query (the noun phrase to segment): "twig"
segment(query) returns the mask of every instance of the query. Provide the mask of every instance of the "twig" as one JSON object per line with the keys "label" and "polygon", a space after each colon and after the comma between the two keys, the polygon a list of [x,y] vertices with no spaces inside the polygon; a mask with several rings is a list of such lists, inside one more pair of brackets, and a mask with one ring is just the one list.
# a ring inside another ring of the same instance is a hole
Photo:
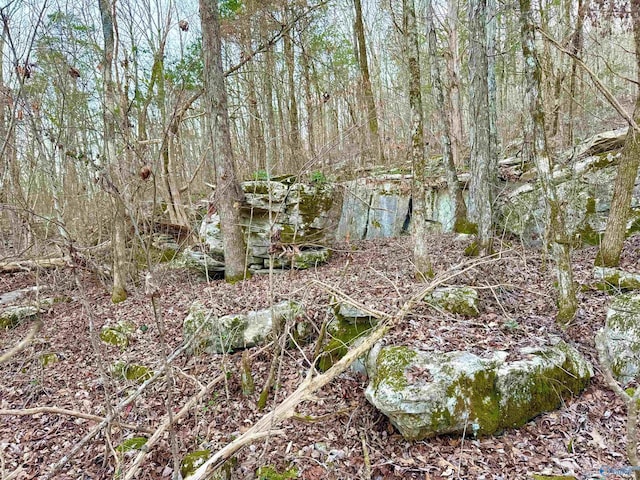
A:
{"label": "twig", "polygon": [[[92,421],[101,422],[105,420],[105,418],[100,416],[89,414],[83,412],[55,407],[33,407],[35,408],[23,409],[0,409],[0,416],[28,416],[47,413],[70,416]],[[132,424],[124,423],[120,423],[121,426],[127,429],[139,431],[147,433],[151,433],[154,431],[148,428]]]}

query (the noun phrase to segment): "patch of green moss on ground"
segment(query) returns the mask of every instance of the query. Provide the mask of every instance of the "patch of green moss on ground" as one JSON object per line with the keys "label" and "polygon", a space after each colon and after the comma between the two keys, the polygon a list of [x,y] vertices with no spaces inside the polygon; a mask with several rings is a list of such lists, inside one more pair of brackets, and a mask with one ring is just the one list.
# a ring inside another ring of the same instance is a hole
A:
{"label": "patch of green moss on ground", "polygon": [[463,218],[457,218],[454,225],[453,231],[456,233],[466,234],[473,235],[477,235],[478,231],[478,228],[476,223],[470,221],[465,217]]}
{"label": "patch of green moss on ground", "polygon": [[142,383],[153,376],[153,372],[147,367],[142,365],[128,364],[121,362],[117,362],[113,367],[113,371],[115,375],[127,380],[138,383]]}
{"label": "patch of green moss on ground", "polygon": [[257,468],[256,475],[257,479],[262,480],[286,480],[293,479],[298,477],[298,472],[296,468],[292,467],[281,473],[275,468],[269,465],[268,465]]}
{"label": "patch of green moss on ground", "polygon": [[544,475],[532,474],[533,476],[533,480],[576,480],[576,476],[554,475]]}
{"label": "patch of green moss on ground", "polygon": [[183,478],[185,478],[192,474],[203,464],[210,458],[211,454],[210,450],[199,450],[186,454],[181,463],[180,471]]}
{"label": "patch of green moss on ground", "polygon": [[116,451],[121,452],[125,452],[133,450],[139,450],[147,443],[147,438],[143,437],[133,437],[124,441],[116,447]]}

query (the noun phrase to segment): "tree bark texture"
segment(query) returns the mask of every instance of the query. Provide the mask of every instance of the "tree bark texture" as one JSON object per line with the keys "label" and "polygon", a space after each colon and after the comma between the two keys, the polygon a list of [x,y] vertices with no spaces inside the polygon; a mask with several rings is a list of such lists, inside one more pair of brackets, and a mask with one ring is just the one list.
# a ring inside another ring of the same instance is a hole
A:
{"label": "tree bark texture", "polygon": [[405,56],[407,60],[409,77],[409,98],[411,118],[411,158],[413,170],[413,204],[412,217],[414,248],[414,265],[416,277],[423,280],[433,275],[429,256],[425,213],[426,209],[426,157],[425,153],[423,109],[421,90],[421,77],[418,42],[415,13],[414,0],[403,0],[403,25],[405,45]]}
{"label": "tree bark texture", "polygon": [[384,155],[379,134],[379,127],[375,99],[372,88],[369,69],[365,36],[361,0],[354,0],[355,14],[354,30],[355,30],[357,45],[357,56],[362,78],[362,85],[367,113],[367,121],[370,137],[370,141],[374,149],[375,158],[382,163],[384,159]]}
{"label": "tree bark texture", "polygon": [[490,117],[490,107],[487,44],[487,0],[469,0],[469,43],[470,55],[469,68],[470,136],[471,147],[470,164],[471,176],[469,194],[469,207],[471,218],[477,225],[476,253],[480,255],[491,255],[493,239],[493,205],[495,197],[497,162],[496,155],[492,148],[492,127]]}
{"label": "tree bark texture", "polygon": [[[98,0],[101,17],[104,45],[102,72],[103,86],[103,133],[104,157],[106,164],[104,168],[111,172],[111,179],[120,178],[119,172],[121,167],[118,163],[117,150],[115,113],[118,108],[113,76],[113,68],[115,45],[115,36],[112,3],[108,0]],[[112,183],[109,189],[111,199],[113,215],[113,276],[112,301],[116,303],[126,300],[127,296],[126,288],[127,284],[126,231],[126,210],[122,200]]]}
{"label": "tree bark texture", "polygon": [[436,100],[443,153],[443,158],[449,194],[452,202],[455,221],[453,231],[464,233],[468,233],[469,225],[466,206],[457,176],[456,165],[456,158],[452,147],[453,143],[450,127],[450,123],[447,118],[446,106],[437,51],[437,40],[434,25],[434,13],[432,0],[428,0],[426,5],[427,11],[427,34],[429,62],[431,66],[431,81],[435,94]]}
{"label": "tree bark texture", "polygon": [[[630,127],[624,145],[614,185],[612,201],[604,235],[596,261],[599,265],[612,267],[619,265],[620,259],[626,236],[627,224],[629,218],[633,191],[640,164],[640,135],[635,129]],[[635,50],[638,80],[640,81],[640,0],[631,0],[631,12],[634,28]],[[638,93],[633,118],[636,123],[640,123],[640,95]]]}
{"label": "tree bark texture", "polygon": [[577,303],[570,254],[570,243],[567,237],[563,211],[552,177],[552,162],[549,154],[545,128],[544,108],[541,97],[541,84],[542,72],[535,46],[535,33],[531,9],[531,0],[520,0],[522,47],[525,66],[525,75],[526,83],[525,96],[529,109],[529,115],[525,117],[525,135],[531,139],[532,146],[529,150],[535,161],[542,190],[544,195],[546,215],[546,237],[551,246],[552,255],[556,266],[556,272],[558,284],[558,310],[557,321],[562,324],[566,324],[574,318],[577,308]]}
{"label": "tree bark texture", "polygon": [[458,13],[458,0],[448,0],[447,11],[446,25],[448,36],[448,50],[444,52],[447,60],[447,66],[449,81],[447,88],[450,107],[446,113],[446,116],[451,134],[451,154],[456,167],[460,167],[464,166],[465,162],[461,152],[464,141],[463,121],[462,112],[462,104],[460,90],[460,64],[459,47],[458,24],[459,20]]}
{"label": "tree bark texture", "polygon": [[204,68],[205,98],[209,124],[209,132],[211,137],[213,161],[216,175],[215,203],[219,212],[225,262],[225,278],[229,283],[243,280],[247,275],[245,260],[245,245],[243,232],[240,223],[240,206],[243,195],[237,180],[229,126],[227,99],[221,53],[221,40],[219,14],[217,0],[199,0],[200,15],[202,27]]}

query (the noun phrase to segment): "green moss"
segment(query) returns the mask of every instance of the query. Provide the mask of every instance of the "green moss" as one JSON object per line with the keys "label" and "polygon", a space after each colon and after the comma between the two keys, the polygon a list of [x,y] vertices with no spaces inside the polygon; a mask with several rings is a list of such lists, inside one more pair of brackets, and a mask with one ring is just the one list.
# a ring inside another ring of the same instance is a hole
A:
{"label": "green moss", "polygon": [[124,349],[128,346],[129,342],[128,336],[124,333],[120,331],[115,328],[103,328],[100,333],[100,339],[104,342],[111,345],[119,347]]}
{"label": "green moss", "polygon": [[5,329],[12,328],[20,324],[24,320],[34,317],[38,314],[38,309],[33,306],[17,306],[13,307],[9,307],[0,312],[0,329]]}
{"label": "green moss", "polygon": [[586,213],[589,214],[595,214],[596,212],[596,201],[594,197],[590,197],[587,199],[586,206]]}
{"label": "green moss", "polygon": [[210,458],[211,454],[210,450],[201,450],[197,451],[191,452],[184,457],[181,463],[180,471],[183,478],[185,478],[192,474],[203,464]]}
{"label": "green moss", "polygon": [[465,217],[461,218],[456,218],[453,230],[456,233],[475,235],[477,235],[478,231],[477,224],[470,221]]}
{"label": "green moss", "polygon": [[480,254],[480,249],[478,243],[474,241],[464,249],[464,256],[471,257],[476,257]]}
{"label": "green moss", "polygon": [[589,223],[585,222],[584,226],[578,230],[576,235],[578,242],[578,246],[586,245],[597,246],[601,244],[602,238],[602,233],[595,230]]}
{"label": "green moss", "polygon": [[112,370],[115,375],[127,380],[138,383],[142,383],[153,376],[153,372],[146,366],[133,364],[127,364],[123,362],[118,362],[112,366]]}
{"label": "green moss", "polygon": [[45,353],[40,355],[40,362],[43,368],[51,364],[55,363],[59,361],[59,356],[55,353]]}
{"label": "green moss", "polygon": [[332,338],[326,346],[318,360],[317,366],[320,371],[326,371],[330,368],[347,353],[350,345],[358,338],[365,334],[372,329],[374,325],[370,324],[365,324],[358,322],[354,324],[339,320],[337,329],[332,332]]}
{"label": "green moss", "polygon": [[133,450],[139,450],[147,443],[147,438],[143,437],[133,437],[124,441],[116,447],[116,451],[121,452],[125,452]]}
{"label": "green moss", "polygon": [[281,473],[277,471],[274,467],[267,465],[258,468],[256,472],[256,478],[259,480],[286,480],[293,479],[298,477],[298,472],[296,468],[292,467]]}
{"label": "green moss", "polygon": [[407,386],[408,382],[405,374],[405,370],[417,356],[417,352],[409,347],[403,346],[393,346],[395,347],[384,348],[379,354],[376,363],[376,371],[374,389],[378,388],[380,382],[384,382],[395,390],[401,390]]}
{"label": "green moss", "polygon": [[249,270],[245,270],[245,272],[232,276],[233,275],[228,275],[228,277],[225,273],[225,282],[233,285],[239,282],[250,279],[252,275],[250,271]]}
{"label": "green moss", "polygon": [[114,287],[113,292],[112,290],[111,300],[113,304],[117,304],[123,302],[127,299],[127,293],[125,289],[120,287]]}

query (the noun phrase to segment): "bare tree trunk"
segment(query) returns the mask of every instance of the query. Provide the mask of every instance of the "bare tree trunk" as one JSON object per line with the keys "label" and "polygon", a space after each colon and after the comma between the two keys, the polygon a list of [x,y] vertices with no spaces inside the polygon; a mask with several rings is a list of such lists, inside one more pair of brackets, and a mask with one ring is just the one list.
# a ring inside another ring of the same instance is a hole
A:
{"label": "bare tree trunk", "polygon": [[464,166],[464,159],[461,154],[461,151],[464,139],[461,96],[460,91],[460,63],[459,50],[458,27],[459,18],[458,17],[458,0],[448,0],[446,26],[448,33],[448,44],[449,48],[445,52],[449,80],[448,89],[448,95],[450,108],[446,115],[449,126],[451,141],[451,153],[455,167],[460,167]]}
{"label": "bare tree trunk", "polygon": [[[571,62],[571,72],[569,86],[569,101],[567,142],[570,147],[574,142],[574,125],[575,121],[574,116],[576,103],[575,99],[578,80],[578,66],[574,57]],[[588,0],[578,0],[578,8],[575,29],[573,33],[571,45],[571,52],[580,58],[583,44],[583,33],[584,21],[588,7]]]}
{"label": "bare tree trunk", "polygon": [[497,163],[496,154],[493,150],[491,115],[491,109],[489,91],[489,73],[487,41],[487,0],[469,0],[469,20],[470,50],[469,73],[470,77],[469,96],[471,117],[470,124],[471,153],[470,158],[471,174],[469,203],[471,218],[477,225],[476,245],[470,253],[481,255],[488,255],[492,253],[493,235],[493,204],[495,195]]}
{"label": "bare tree trunk", "polygon": [[544,109],[541,98],[541,82],[542,72],[535,46],[535,33],[531,9],[531,0],[520,0],[521,18],[522,45],[525,68],[526,88],[525,95],[529,107],[530,115],[525,117],[525,131],[532,143],[532,148],[528,149],[534,157],[545,201],[547,222],[546,227],[548,240],[551,244],[552,254],[555,261],[559,295],[557,321],[565,326],[574,318],[577,307],[577,303],[570,254],[570,244],[566,234],[564,216],[552,177],[552,162],[549,154],[545,129]]}
{"label": "bare tree trunk", "polygon": [[236,177],[229,125],[227,99],[221,53],[221,42],[219,16],[217,0],[199,0],[199,5],[202,28],[202,40],[203,44],[205,95],[216,177],[216,187],[215,198],[219,213],[225,261],[225,278],[229,283],[245,279],[248,275],[245,262],[245,247],[244,238],[240,223],[240,207],[243,195]]}
{"label": "bare tree trunk", "polygon": [[[103,130],[105,167],[114,172],[119,169],[116,148],[116,128],[115,113],[118,108],[118,104],[115,93],[113,70],[115,43],[114,21],[111,2],[107,0],[98,0],[101,17],[104,42],[104,50],[102,70],[103,84],[103,111],[104,125]],[[108,190],[111,197],[114,218],[113,243],[113,275],[112,302],[117,303],[126,300],[127,296],[126,288],[127,284],[126,238],[125,217],[126,213],[123,201],[112,183]],[[111,175],[112,180],[120,175]]]}
{"label": "bare tree trunk", "polygon": [[[249,129],[250,157],[252,161],[253,168],[257,170],[266,169],[266,148],[263,130],[263,124],[258,105],[254,67],[255,69],[255,61],[247,64],[245,69],[245,73],[247,88],[247,100],[249,115]],[[247,28],[243,30],[243,46],[245,51],[245,55],[249,55],[252,50],[251,28]]]}
{"label": "bare tree trunk", "polygon": [[441,132],[441,140],[443,151],[443,162],[445,169],[449,194],[452,203],[454,215],[454,224],[453,231],[467,234],[472,227],[467,219],[467,210],[457,176],[456,164],[452,146],[453,144],[449,121],[447,120],[446,107],[437,52],[437,40],[434,25],[434,13],[432,0],[427,0],[427,33],[429,61],[431,68],[431,80],[435,93],[438,112],[439,125]]}
{"label": "bare tree trunk", "polygon": [[[595,264],[606,266],[618,266],[625,239],[634,186],[640,164],[640,135],[634,128],[630,127],[624,145],[614,185],[612,201],[605,231]],[[633,21],[636,59],[638,80],[640,81],[640,0],[631,0],[631,13]],[[637,94],[636,103],[633,119],[636,123],[640,122],[640,94]]]}
{"label": "bare tree trunk", "polygon": [[374,95],[372,90],[364,29],[361,0],[354,0],[355,14],[354,28],[357,42],[357,56],[362,78],[362,84],[367,113],[367,121],[370,138],[370,141],[374,149],[374,156],[380,163],[384,163],[384,154],[379,133],[379,127]]}
{"label": "bare tree trunk", "polygon": [[426,157],[425,153],[423,109],[421,90],[421,77],[414,0],[403,0],[403,22],[405,55],[407,59],[409,84],[409,98],[411,117],[411,157],[413,169],[413,193],[412,198],[413,204],[412,217],[414,248],[414,265],[416,277],[421,280],[425,280],[433,275],[428,249],[426,214]]}
{"label": "bare tree trunk", "polygon": [[[295,81],[295,53],[293,47],[292,34],[290,30],[283,38],[283,45],[284,55],[287,71],[288,107],[290,160],[289,165],[294,168],[301,168],[305,163],[302,157],[302,151],[300,139],[299,119],[296,95],[297,87]],[[285,6],[285,16],[287,23],[292,17],[289,6]]]}
{"label": "bare tree trunk", "polygon": [[270,168],[267,168],[268,173],[271,174],[270,169],[278,163],[278,141],[277,136],[276,121],[273,102],[274,102],[273,93],[273,82],[274,68],[273,53],[270,48],[265,54],[265,69],[263,81],[264,87],[264,97],[266,117],[267,145],[267,164]]}

